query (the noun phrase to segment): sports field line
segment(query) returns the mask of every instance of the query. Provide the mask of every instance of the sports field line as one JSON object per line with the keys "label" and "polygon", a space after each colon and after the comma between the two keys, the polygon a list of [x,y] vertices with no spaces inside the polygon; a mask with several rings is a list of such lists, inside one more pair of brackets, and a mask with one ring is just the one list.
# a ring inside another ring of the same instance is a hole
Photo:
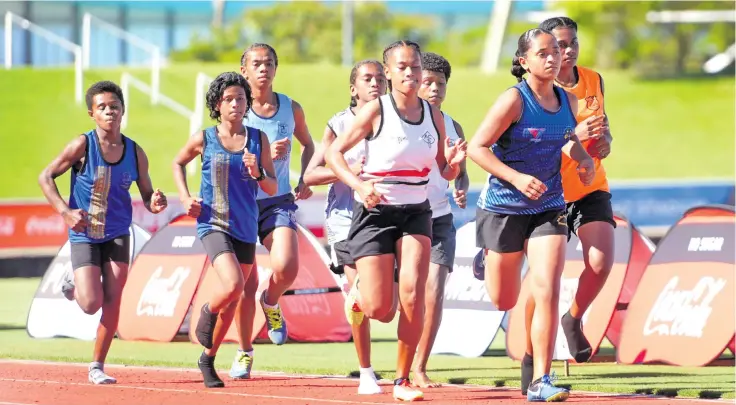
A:
{"label": "sports field line", "polygon": [[[609,393],[590,391],[572,390],[586,396],[625,398],[630,398],[632,401],[646,399],[684,402],[715,403],[734,403],[734,400],[726,399],[709,399],[670,397],[650,394],[637,394]],[[293,374],[282,372],[254,371],[253,375],[258,376],[312,379],[339,380],[345,381],[352,380],[358,382],[357,378],[341,375]],[[178,372],[182,372],[200,374],[200,370],[192,368],[106,364],[105,368],[121,369]],[[89,363],[67,362],[57,362],[37,360],[26,360],[0,359],[0,363],[39,365],[58,367],[70,366],[87,367]],[[442,387],[451,387],[459,389],[484,389],[498,391],[518,391],[518,388],[471,384],[460,384],[442,383]],[[228,395],[232,395],[278,399],[288,399],[341,403],[345,401],[325,400],[313,398],[285,397],[239,393],[227,393]],[[155,390],[175,392],[203,392],[201,391],[138,387],[115,384],[116,387],[146,390]],[[39,380],[21,380],[0,378],[0,381],[34,382],[54,384],[67,384],[85,386],[90,384],[70,383]],[[391,379],[383,379],[378,382],[387,383],[392,383]],[[371,402],[353,402],[357,404],[380,404]],[[229,370],[222,369],[217,371],[226,374]],[[218,395],[227,394],[219,392],[211,392]],[[1,401],[0,405],[4,405]]]}

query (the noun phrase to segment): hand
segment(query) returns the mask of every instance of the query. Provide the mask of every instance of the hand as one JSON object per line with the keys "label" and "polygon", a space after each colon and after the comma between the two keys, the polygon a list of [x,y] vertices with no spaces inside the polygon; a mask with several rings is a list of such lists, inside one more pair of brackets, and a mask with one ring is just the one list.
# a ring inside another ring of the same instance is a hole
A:
{"label": "hand", "polygon": [[309,186],[305,185],[302,179],[300,179],[298,184],[296,188],[294,189],[295,199],[298,200],[305,200],[311,197],[313,193]]}
{"label": "hand", "polygon": [[62,213],[62,217],[69,228],[75,232],[84,232],[88,224],[87,216],[88,216],[87,212],[83,210],[79,209],[73,210],[68,210]]}
{"label": "hand", "polygon": [[153,194],[150,201],[150,211],[155,214],[159,213],[165,210],[167,206],[167,200],[165,195],[157,188]]}
{"label": "hand", "polygon": [[377,191],[375,189],[374,184],[382,181],[384,179],[379,178],[377,179],[372,179],[363,181],[357,191],[363,201],[365,208],[369,209],[373,208],[378,205],[381,200],[386,201],[385,197]]}
{"label": "hand", "polygon": [[532,200],[536,200],[540,198],[543,193],[547,191],[547,187],[539,180],[532,176],[524,174],[519,174],[511,183],[528,198]]}
{"label": "hand", "polygon": [[578,175],[582,183],[586,186],[591,184],[595,176],[595,166],[594,162],[592,158],[587,158],[578,163],[577,169]]}
{"label": "hand", "polygon": [[289,152],[290,148],[289,149],[291,141],[287,138],[275,141],[271,144],[271,155],[273,160],[276,160],[285,156]]}
{"label": "hand", "polygon": [[453,192],[453,196],[454,200],[458,207],[462,209],[466,208],[467,198],[467,194],[465,190],[459,190],[455,189]]}
{"label": "hand", "polygon": [[594,140],[589,146],[588,144],[587,150],[591,157],[596,157],[600,159],[604,159],[610,154],[611,150],[611,146],[610,139],[606,133],[605,135],[594,138]]}
{"label": "hand", "polygon": [[259,178],[261,176],[261,172],[258,163],[256,155],[249,152],[245,150],[242,160],[245,167],[246,167],[249,174],[253,179]]}
{"label": "hand", "polygon": [[182,202],[188,216],[195,218],[198,218],[201,212],[201,205],[202,199],[200,198],[189,197]]}
{"label": "hand", "polygon": [[445,147],[444,152],[447,164],[453,167],[461,163],[466,159],[467,143],[462,139],[458,139],[451,147],[451,141],[449,138],[445,138]]}
{"label": "hand", "polygon": [[605,124],[605,115],[594,115],[586,119],[578,124],[575,129],[575,134],[581,142],[601,135],[607,133],[608,128]]}
{"label": "hand", "polygon": [[351,172],[357,176],[358,176],[362,173],[363,167],[365,163],[365,159],[364,155],[361,159],[350,166]]}

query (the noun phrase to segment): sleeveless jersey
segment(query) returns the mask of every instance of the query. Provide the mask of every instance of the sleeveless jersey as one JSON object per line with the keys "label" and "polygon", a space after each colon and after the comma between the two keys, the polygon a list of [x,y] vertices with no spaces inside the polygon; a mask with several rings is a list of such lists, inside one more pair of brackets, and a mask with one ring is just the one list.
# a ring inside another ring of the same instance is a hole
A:
{"label": "sleeveless jersey", "polygon": [[[328,185],[327,201],[325,212],[327,220],[326,225],[328,244],[333,244],[347,239],[348,234],[352,219],[353,205],[353,191],[351,188],[340,181]],[[354,120],[355,116],[350,106],[334,115],[327,123],[337,137],[342,136]],[[343,155],[349,165],[354,164],[365,155],[365,141],[361,141]]]}
{"label": "sleeveless jersey", "polygon": [[573,136],[576,123],[566,92],[558,87],[553,87],[561,107],[555,112],[546,111],[538,102],[525,80],[513,87],[521,94],[523,106],[520,120],[509,127],[492,147],[492,151],[499,160],[516,171],[535,177],[546,185],[547,191],[537,200],[531,200],[509,183],[490,174],[478,201],[478,207],[493,212],[504,214],[534,214],[552,210],[565,209],[560,173],[561,149]]}
{"label": "sleeveless jersey", "polygon": [[[427,200],[427,186],[429,175],[434,164],[438,148],[439,135],[432,118],[432,111],[427,101],[421,100],[422,112],[419,121],[412,123],[400,117],[392,95],[388,94],[380,97],[381,123],[376,135],[366,140],[366,160],[361,177],[364,180],[374,178],[385,178],[383,182],[375,184],[375,188],[385,199],[381,204],[393,205],[418,204]],[[354,192],[355,199],[362,202],[358,193]]]}
{"label": "sleeveless jersey", "polygon": [[[435,160],[432,170],[429,176],[428,191],[428,197],[432,211],[432,218],[443,216],[451,213],[451,208],[447,193],[449,182],[441,176],[440,172]],[[453,120],[448,114],[443,113],[446,136],[449,138],[452,146],[460,138],[455,128]]]}
{"label": "sleeveless jersey", "polygon": [[[592,70],[577,66],[578,83],[572,87],[559,86],[578,97],[578,106],[573,108],[578,123],[594,115],[605,115],[604,100],[599,73]],[[610,191],[605,170],[599,158],[593,157],[596,173],[591,185],[586,186],[580,181],[577,171],[577,162],[563,154],[561,167],[564,195],[566,202],[574,202],[595,191],[599,190],[608,192]],[[595,140],[586,140],[581,143],[587,149],[594,145]]]}
{"label": "sleeveless jersey", "polygon": [[[244,151],[235,152],[225,149],[218,136],[216,127],[209,127],[204,130],[204,147],[202,155],[202,161],[200,193],[202,209],[197,221],[197,233],[200,238],[213,231],[221,231],[240,241],[247,243],[256,243],[257,239],[258,221],[259,212],[256,201],[257,192],[260,188],[256,180],[252,178],[242,160]],[[261,139],[259,131],[254,128],[247,127],[246,139],[244,147],[260,161],[261,151]]]}
{"label": "sleeveless jersey", "polygon": [[[257,114],[251,109],[247,114],[243,121],[244,125],[261,130],[266,134],[270,144],[272,144],[276,141],[286,138],[292,141],[295,124],[292,101],[289,97],[279,93],[275,93],[278,101],[277,111],[273,116],[268,118],[262,117]],[[290,183],[290,168],[291,146],[289,146],[287,153],[278,159],[273,159],[276,179],[278,186],[277,191],[272,197],[259,188],[257,198],[258,200],[285,195],[292,191]]]}
{"label": "sleeveless jersey", "polygon": [[72,169],[69,206],[72,209],[81,209],[87,212],[88,225],[83,232],[75,232],[69,229],[69,241],[73,243],[102,243],[130,233],[129,228],[132,222],[132,204],[129,190],[132,183],[138,180],[138,170],[136,148],[136,143],[125,136],[122,137],[124,147],[122,156],[118,162],[110,163],[105,161],[96,131],[92,130],[84,134],[86,138],[86,150],[85,159],[80,170]]}

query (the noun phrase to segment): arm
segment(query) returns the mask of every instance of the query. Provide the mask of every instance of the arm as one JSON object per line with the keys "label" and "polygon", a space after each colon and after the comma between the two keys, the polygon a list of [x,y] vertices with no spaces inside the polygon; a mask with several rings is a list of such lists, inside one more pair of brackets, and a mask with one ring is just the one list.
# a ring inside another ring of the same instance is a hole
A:
{"label": "arm", "polygon": [[[455,178],[455,182],[454,186],[456,190],[461,190],[466,193],[469,189],[469,178],[467,172],[466,166],[466,162],[464,161],[460,163],[459,172],[458,176]],[[453,120],[453,124],[458,135],[460,139],[465,140],[464,132],[460,124]]]}
{"label": "arm", "polygon": [[177,154],[173,162],[173,170],[174,180],[177,187],[179,198],[182,202],[191,199],[190,191],[189,191],[187,183],[185,170],[187,164],[195,158],[203,153],[204,143],[204,131],[198,131],[190,137],[184,147]]}
{"label": "arm", "polygon": [[433,122],[438,132],[439,137],[438,142],[438,148],[436,158],[437,165],[443,178],[449,181],[455,180],[460,171],[459,165],[454,165],[448,164],[445,152],[447,140],[446,131],[444,123],[444,117],[438,107],[431,106]]}
{"label": "arm", "polygon": [[158,190],[156,190],[156,197],[154,198],[154,192],[151,179],[149,173],[149,164],[147,156],[141,147],[137,144],[135,144],[136,150],[138,174],[137,185],[146,209],[150,212],[156,214],[162,211],[166,206],[166,200],[164,195]]}
{"label": "arm", "polygon": [[[579,138],[574,134],[572,134],[567,144],[563,145],[562,152],[569,157],[579,163],[587,159],[591,159],[587,152],[580,142]],[[568,98],[570,106],[578,106],[578,98],[573,94],[569,92],[565,92]],[[572,116],[575,116],[574,111]]]}
{"label": "arm", "polygon": [[313,186],[330,184],[339,180],[332,170],[326,167],[325,154],[336,138],[335,134],[328,124],[325,129],[321,143],[321,148],[317,149],[310,162],[304,174],[304,183],[308,186]]}
{"label": "arm", "polygon": [[373,131],[376,120],[380,120],[381,115],[379,99],[371,101],[361,108],[349,129],[343,134],[335,139],[325,153],[325,159],[327,163],[332,169],[338,179],[354,190],[358,189],[362,183],[361,179],[350,169],[344,157],[344,153],[368,137]]}
{"label": "arm", "polygon": [[300,183],[303,183],[303,177],[310,161],[315,151],[314,143],[307,126],[304,111],[300,104],[292,100],[292,106],[294,113],[295,126],[294,133],[294,137],[301,143],[302,147],[301,162]]}
{"label": "arm", "polygon": [[65,173],[74,165],[85,157],[86,149],[86,136],[80,135],[68,144],[64,149],[40,174],[38,178],[38,182],[45,197],[52,206],[60,215],[65,216],[71,210],[61,196],[54,179]]}
{"label": "arm", "polygon": [[[613,141],[612,134],[611,136],[609,121],[608,116],[605,110],[605,105],[604,108],[604,112],[603,110],[604,118],[604,124],[607,130],[605,132],[605,137],[607,140],[609,144]],[[600,83],[601,89],[601,95],[605,96],[604,91],[604,82],[601,75],[599,74]]]}
{"label": "arm", "polygon": [[268,138],[261,130],[260,132],[261,140],[261,146],[260,165],[265,173],[265,178],[259,182],[259,186],[263,191],[272,196],[277,192],[278,185],[275,179],[275,171],[270,151],[270,146]]}
{"label": "arm", "polygon": [[520,173],[501,162],[489,148],[496,143],[501,136],[520,116],[522,112],[522,102],[520,94],[514,89],[509,89],[502,94],[488,112],[469,144],[467,152],[469,157],[484,170],[494,176],[511,184],[522,173]]}

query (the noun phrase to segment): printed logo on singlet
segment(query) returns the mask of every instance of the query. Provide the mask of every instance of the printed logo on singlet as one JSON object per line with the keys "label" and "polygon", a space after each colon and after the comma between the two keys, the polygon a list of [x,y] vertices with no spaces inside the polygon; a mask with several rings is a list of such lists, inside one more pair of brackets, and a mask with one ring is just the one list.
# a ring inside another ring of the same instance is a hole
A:
{"label": "printed logo on singlet", "polygon": [[123,174],[122,172],[121,187],[124,189],[129,189],[132,183],[132,177],[130,173],[128,172],[124,172]]}
{"label": "printed logo on singlet", "polygon": [[435,137],[428,131],[424,131],[426,132],[422,135],[421,140],[425,142],[427,144],[428,148],[431,148],[432,145],[435,141]]}
{"label": "printed logo on singlet", "polygon": [[530,141],[533,142],[537,143],[541,141],[540,135],[541,135],[545,132],[546,128],[525,128],[524,131],[524,135],[530,137]]}
{"label": "printed logo on singlet", "polygon": [[573,128],[569,127],[567,127],[564,132],[564,139],[567,140],[568,140],[573,136],[574,132]]}
{"label": "printed logo on singlet", "polygon": [[600,105],[598,100],[596,96],[592,95],[585,98],[586,104],[586,108],[592,111],[596,111],[600,109]]}
{"label": "printed logo on singlet", "polygon": [[278,127],[278,131],[280,136],[284,136],[288,135],[288,125],[285,123],[279,122],[277,123]]}

